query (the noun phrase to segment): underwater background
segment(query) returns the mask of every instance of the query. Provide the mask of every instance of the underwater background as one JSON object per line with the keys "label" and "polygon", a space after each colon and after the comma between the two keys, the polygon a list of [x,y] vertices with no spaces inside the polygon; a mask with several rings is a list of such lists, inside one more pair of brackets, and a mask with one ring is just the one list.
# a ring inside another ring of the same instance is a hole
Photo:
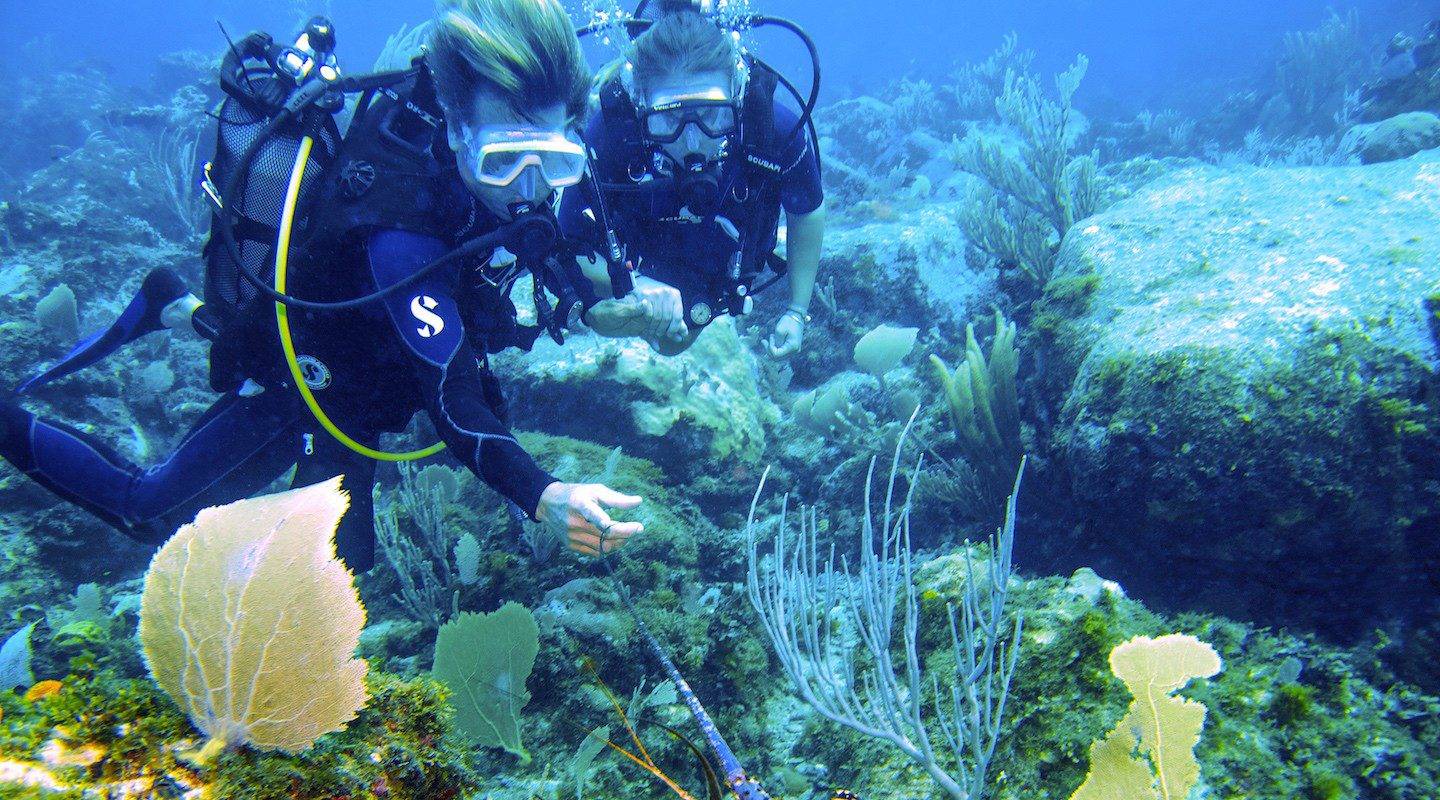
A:
{"label": "underwater background", "polygon": [[[664,359],[641,342],[580,335],[495,359],[523,445],[563,481],[600,481],[648,499],[634,515],[648,527],[613,561],[618,581],[505,513],[496,495],[445,458],[379,473],[380,563],[357,579],[366,702],[346,727],[302,748],[247,746],[197,758],[204,737],[141,655],[142,598],[154,548],[137,545],[0,463],[0,798],[656,798],[707,794],[701,734],[648,648],[647,629],[676,663],[746,768],[776,798],[1130,798],[1440,798],[1440,23],[1440,6],[1411,0],[913,2],[908,4],[753,0],[754,10],[795,19],[816,39],[825,72],[817,123],[830,220],[803,352],[777,363],[759,343],[786,302],[777,289],[759,297],[753,315],[714,323],[686,354]],[[212,145],[220,30],[290,35],[313,13],[332,17],[348,71],[404,62],[429,2],[0,3],[0,384],[12,388],[114,318],[150,268],[173,266],[199,291],[209,216],[196,179]],[[204,341],[159,333],[24,400],[26,408],[94,433],[140,464],[162,459],[210,402]],[[809,63],[795,40],[761,30],[746,44],[807,88]],[[297,670],[295,691],[329,699],[335,675]],[[487,653],[507,652],[458,677],[441,652]],[[592,68],[614,56],[614,42],[588,41]],[[643,630],[616,591],[627,586]],[[597,9],[570,3],[577,24]]]}

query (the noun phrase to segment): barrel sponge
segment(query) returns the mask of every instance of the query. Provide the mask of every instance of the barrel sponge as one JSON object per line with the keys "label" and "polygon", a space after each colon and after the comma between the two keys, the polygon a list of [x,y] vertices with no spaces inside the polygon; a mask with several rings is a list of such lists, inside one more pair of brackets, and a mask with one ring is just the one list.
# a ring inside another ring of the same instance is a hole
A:
{"label": "barrel sponge", "polygon": [[139,628],[145,659],[153,677],[209,739],[203,754],[242,744],[294,753],[308,749],[322,734],[343,729],[366,703],[366,662],[353,657],[366,616],[351,575],[333,553],[332,536],[350,501],[337,478],[312,486],[202,510],[193,522],[182,527],[153,557],[144,581]]}

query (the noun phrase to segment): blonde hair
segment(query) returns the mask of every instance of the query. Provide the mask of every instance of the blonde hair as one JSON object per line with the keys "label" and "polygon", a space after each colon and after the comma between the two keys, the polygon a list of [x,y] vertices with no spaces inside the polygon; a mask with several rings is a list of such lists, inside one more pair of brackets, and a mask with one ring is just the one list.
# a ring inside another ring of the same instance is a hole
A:
{"label": "blonde hair", "polygon": [[694,9],[693,5],[680,0],[660,1],[661,13],[658,19],[644,32],[633,40],[626,53],[627,62],[633,66],[632,80],[636,89],[645,90],[661,79],[672,76],[709,72],[719,72],[734,76],[737,85],[744,81],[740,47],[729,33]]}
{"label": "blonde hair", "polygon": [[569,118],[578,119],[584,115],[588,94],[589,78],[578,40],[560,0],[442,0],[428,40],[429,55],[426,60],[433,75],[439,99],[447,109],[469,114],[477,94],[485,91],[502,99],[517,115],[528,118],[536,111],[555,105],[563,105]]}

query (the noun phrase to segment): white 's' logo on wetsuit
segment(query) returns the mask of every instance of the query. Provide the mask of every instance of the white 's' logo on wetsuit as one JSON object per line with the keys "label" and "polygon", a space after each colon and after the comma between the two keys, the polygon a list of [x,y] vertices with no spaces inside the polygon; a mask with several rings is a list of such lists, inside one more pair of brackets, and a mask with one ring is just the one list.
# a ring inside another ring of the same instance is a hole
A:
{"label": "white 's' logo on wetsuit", "polygon": [[410,311],[415,318],[424,324],[416,329],[422,338],[429,338],[439,334],[445,327],[444,320],[432,311],[437,307],[438,303],[434,298],[427,295],[420,295],[413,298],[410,305]]}

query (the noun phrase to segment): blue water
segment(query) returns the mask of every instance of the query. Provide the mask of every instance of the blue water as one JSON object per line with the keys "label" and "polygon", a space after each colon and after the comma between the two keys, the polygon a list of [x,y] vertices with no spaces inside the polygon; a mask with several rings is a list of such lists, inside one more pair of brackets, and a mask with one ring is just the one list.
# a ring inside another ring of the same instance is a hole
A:
{"label": "blue water", "polygon": [[[1020,34],[1022,45],[1036,49],[1042,71],[1061,69],[1079,52],[1091,57],[1090,79],[1083,91],[1137,107],[1175,107],[1193,102],[1198,88],[1217,88],[1256,77],[1274,63],[1284,32],[1313,29],[1333,11],[1359,10],[1364,30],[1382,41],[1397,30],[1417,30],[1436,9],[1424,0],[1275,0],[1238,4],[1224,0],[1038,0],[1034,2],[931,0],[896,4],[802,0],[758,0],[757,10],[802,21],[822,50],[828,99],[870,92],[901,76],[940,78],[957,64],[983,58],[1008,31]],[[391,31],[427,18],[433,4],[421,1],[332,0],[324,3],[250,2],[169,3],[156,0],[101,0],[87,3],[0,1],[0,70],[23,76],[27,64],[17,63],[28,42],[48,36],[58,60],[93,60],[106,64],[120,79],[140,82],[150,73],[154,54],[181,49],[213,50],[221,44],[216,22],[221,20],[234,37],[256,28],[277,32],[287,30],[312,13],[327,13],[337,24],[344,59],[354,67],[367,68]],[[800,74],[806,62],[797,46],[780,33],[759,34],[759,51],[777,65]],[[569,2],[578,19],[583,4]],[[591,49],[598,61],[607,54]]]}

